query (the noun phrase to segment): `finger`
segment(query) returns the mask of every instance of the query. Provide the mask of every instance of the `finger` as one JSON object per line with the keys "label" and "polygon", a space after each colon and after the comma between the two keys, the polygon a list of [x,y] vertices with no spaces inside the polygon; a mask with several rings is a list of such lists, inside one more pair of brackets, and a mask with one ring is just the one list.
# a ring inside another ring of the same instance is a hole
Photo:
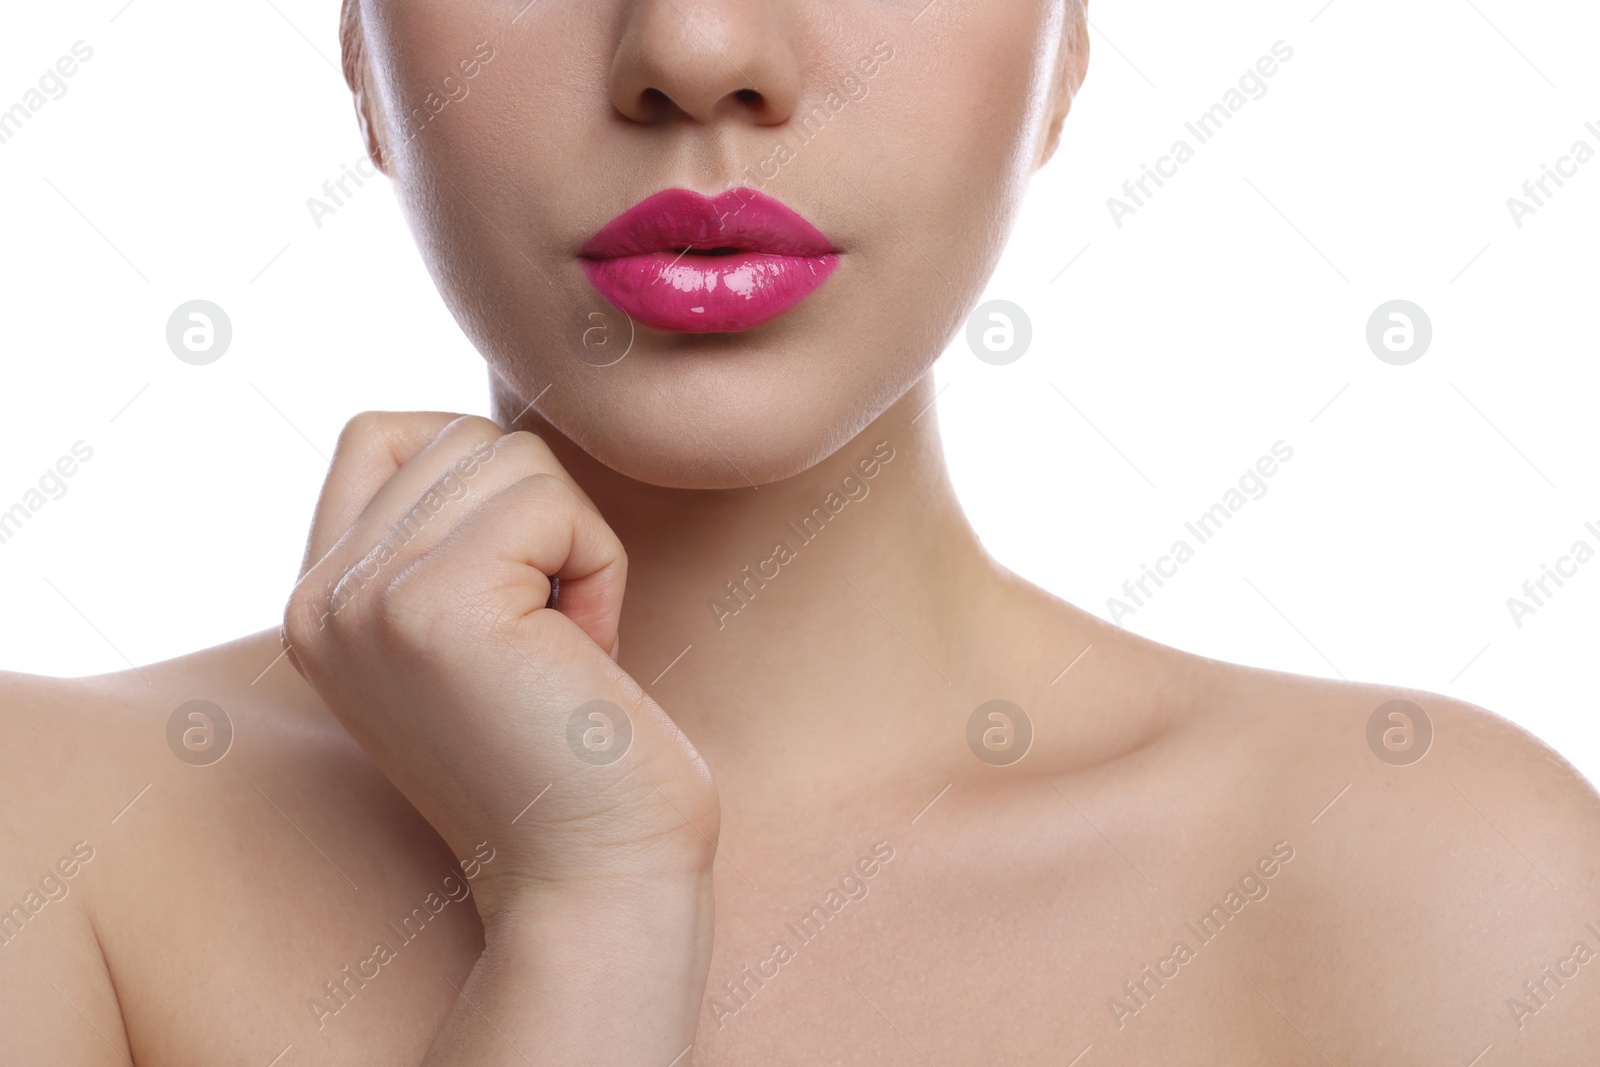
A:
{"label": "finger", "polygon": [[[425,509],[412,519],[409,515],[423,496],[453,471],[463,484],[478,473],[474,457],[482,461],[503,432],[493,421],[476,416],[455,416],[441,427],[376,486],[354,515],[345,520],[332,545],[306,575],[330,589],[398,525],[429,522],[435,512]],[[428,502],[436,510],[447,492],[460,497],[464,491],[452,484]]]}
{"label": "finger", "polygon": [[321,492],[299,574],[303,576],[330,551],[381,488],[405,464],[459,416],[440,412],[366,412],[352,418],[343,429]]}
{"label": "finger", "polygon": [[515,621],[547,608],[551,577],[560,579],[559,612],[579,627],[601,649],[609,653],[616,647],[627,566],[626,555],[619,538],[587,500],[580,498],[567,481],[546,472],[519,479],[469,515],[407,572],[423,582],[439,581],[445,588],[432,590],[435,595],[464,597],[474,604],[489,604],[497,614]]}
{"label": "finger", "polygon": [[501,434],[498,426],[488,420],[469,416],[454,421],[404,466],[375,495],[344,536],[308,576],[309,588],[325,590],[332,611],[343,611],[362,590],[385,574],[394,576],[441,541],[472,510],[524,476],[547,474],[563,482],[586,507],[594,508],[544,442],[530,432]]}

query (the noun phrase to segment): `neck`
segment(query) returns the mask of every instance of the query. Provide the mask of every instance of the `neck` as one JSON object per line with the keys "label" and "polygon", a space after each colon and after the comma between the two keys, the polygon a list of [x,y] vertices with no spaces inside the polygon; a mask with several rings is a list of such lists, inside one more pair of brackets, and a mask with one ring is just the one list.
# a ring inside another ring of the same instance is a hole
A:
{"label": "neck", "polygon": [[[715,490],[668,489],[630,480],[594,460],[533,411],[514,426],[542,436],[621,538],[630,561],[619,647],[621,664],[676,721],[722,776],[716,753],[736,753],[740,766],[813,765],[819,757],[837,761],[841,745],[869,758],[878,738],[896,752],[906,751],[907,736],[927,735],[930,711],[959,720],[984,700],[1005,694],[987,691],[985,680],[995,676],[996,605],[1001,573],[975,537],[952,491],[936,426],[931,374],[845,446],[801,475],[758,487]],[[503,425],[526,404],[497,381],[494,412]]]}

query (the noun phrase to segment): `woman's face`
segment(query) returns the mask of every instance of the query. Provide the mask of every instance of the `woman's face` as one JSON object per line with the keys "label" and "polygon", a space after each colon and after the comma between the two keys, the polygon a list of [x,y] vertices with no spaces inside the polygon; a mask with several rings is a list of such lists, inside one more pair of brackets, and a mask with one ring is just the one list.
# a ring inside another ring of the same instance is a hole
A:
{"label": "woman's face", "polygon": [[[383,0],[359,1],[361,31],[345,41],[363,56],[357,101],[373,148],[396,187],[438,289],[504,386],[600,462],[631,478],[674,488],[728,488],[789,477],[822,460],[865,428],[922,377],[975,302],[1001,250],[1029,176],[1048,156],[1086,59],[1074,0]],[[718,200],[682,196],[601,249],[591,240],[617,216],[664,189],[690,190]],[[781,220],[785,206],[814,228]]]}

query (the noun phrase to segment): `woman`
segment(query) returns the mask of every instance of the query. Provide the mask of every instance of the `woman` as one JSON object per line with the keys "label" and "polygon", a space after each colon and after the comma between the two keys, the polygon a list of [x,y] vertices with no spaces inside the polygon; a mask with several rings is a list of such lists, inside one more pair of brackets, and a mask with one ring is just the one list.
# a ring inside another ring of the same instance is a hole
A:
{"label": "woman", "polygon": [[395,184],[441,293],[490,365],[495,420],[431,413],[358,415],[340,438],[282,629],[129,673],[75,681],[8,677],[4,804],[4,1060],[80,1064],[567,1064],[1588,1062],[1600,1033],[1600,982],[1583,973],[1600,941],[1600,805],[1591,787],[1547,748],[1490,713],[1432,694],[1295,677],[1202,659],[1137,638],[1030,586],[988,558],[957,507],[943,468],[928,368],[977,300],[1033,171],[1048,161],[1088,62],[1083,12],[1070,0],[809,3],[804,0],[592,0],[588,4],[346,0],[343,58],[371,158]]}

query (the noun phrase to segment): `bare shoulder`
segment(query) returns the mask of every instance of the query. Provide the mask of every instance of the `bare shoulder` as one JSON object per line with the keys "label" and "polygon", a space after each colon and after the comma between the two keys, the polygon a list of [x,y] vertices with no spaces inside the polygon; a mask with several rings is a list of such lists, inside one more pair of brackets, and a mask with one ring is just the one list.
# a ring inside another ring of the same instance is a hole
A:
{"label": "bare shoulder", "polygon": [[62,679],[0,673],[0,728],[6,740],[0,747],[0,1005],[0,1061],[119,1064],[130,1052],[114,981],[104,957],[89,900],[105,883],[108,838],[117,831],[107,786],[126,765],[118,754],[138,756],[125,727],[128,698],[114,678]]}
{"label": "bare shoulder", "polygon": [[13,843],[62,824],[112,826],[141,789],[186,768],[214,765],[230,752],[235,733],[288,734],[323,726],[328,737],[340,736],[314,695],[283,658],[275,634],[264,632],[174,659],[110,674],[79,678],[59,678],[0,672],[0,725],[8,742],[0,748],[0,823]]}
{"label": "bare shoulder", "polygon": [[1296,878],[1285,881],[1285,927],[1307,958],[1274,978],[1279,1010],[1326,1023],[1317,1050],[1334,1060],[1470,1061],[1488,1048],[1527,1064],[1568,1064],[1587,1060],[1600,1036],[1600,794],[1569,762],[1525,730],[1483,707],[1422,690],[1336,682],[1215,664],[1216,696],[1195,714],[1194,724],[1231,739],[1241,787],[1297,844]]}
{"label": "bare shoulder", "polygon": [[123,1016],[130,990],[118,986],[116,945],[128,937],[137,893],[189,860],[182,845],[204,812],[214,812],[217,792],[202,774],[206,765],[226,755],[237,733],[283,733],[315,722],[314,704],[287,663],[251,686],[276,653],[272,635],[264,634],[160,664],[102,676],[68,679],[0,673],[0,921],[0,1062],[125,1063],[134,1051]]}

